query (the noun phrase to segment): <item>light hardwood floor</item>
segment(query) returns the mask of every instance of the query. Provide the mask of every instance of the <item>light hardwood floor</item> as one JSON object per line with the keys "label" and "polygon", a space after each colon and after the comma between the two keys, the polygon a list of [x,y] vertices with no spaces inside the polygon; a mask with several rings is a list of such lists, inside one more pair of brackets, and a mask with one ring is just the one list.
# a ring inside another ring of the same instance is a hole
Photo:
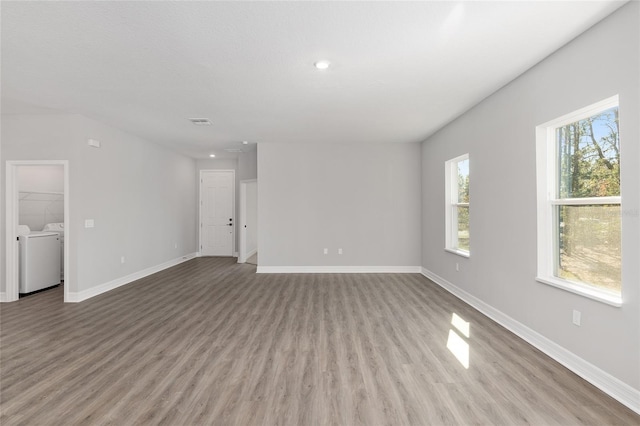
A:
{"label": "light hardwood floor", "polygon": [[[254,265],[238,264],[231,258],[198,258],[79,304],[62,304],[61,288],[2,305],[0,344],[0,425],[117,425],[150,424],[182,425],[217,424],[242,425],[380,425],[501,424],[572,425],[640,424],[640,417],[422,276],[410,274],[256,274]],[[469,365],[467,369],[446,346],[452,332],[463,352],[468,343]],[[452,325],[453,314],[470,323],[469,337]]]}

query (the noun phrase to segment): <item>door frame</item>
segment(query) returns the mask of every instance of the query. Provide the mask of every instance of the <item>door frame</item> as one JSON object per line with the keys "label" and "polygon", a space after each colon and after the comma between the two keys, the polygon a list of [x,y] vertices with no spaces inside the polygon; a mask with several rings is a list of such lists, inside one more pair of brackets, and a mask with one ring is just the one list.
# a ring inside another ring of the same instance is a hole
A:
{"label": "door frame", "polygon": [[198,214],[198,257],[202,256],[202,244],[203,238],[202,234],[203,230],[202,212],[203,208],[203,199],[202,195],[203,183],[203,174],[211,172],[231,172],[233,176],[232,183],[233,183],[232,194],[232,216],[234,220],[232,228],[232,250],[231,257],[233,257],[236,252],[236,208],[235,204],[236,194],[235,195],[236,187],[235,169],[204,169],[199,171],[198,194],[199,199]]}
{"label": "door frame", "polygon": [[240,180],[239,197],[239,218],[238,222],[240,227],[239,229],[238,250],[238,263],[245,263],[247,259],[246,244],[246,210],[247,206],[246,199],[246,194],[247,184],[253,183],[257,183],[257,179]]}
{"label": "door frame", "polygon": [[6,278],[6,287],[3,302],[10,302],[19,300],[19,247],[16,243],[17,237],[17,228],[19,224],[19,193],[17,171],[19,166],[53,165],[63,167],[64,181],[64,213],[65,233],[64,256],[64,303],[69,302],[69,296],[71,284],[69,264],[70,260],[70,247],[73,241],[71,237],[70,214],[69,208],[70,204],[69,165],[69,160],[7,160],[6,165],[6,188],[5,192],[6,242],[5,252]]}

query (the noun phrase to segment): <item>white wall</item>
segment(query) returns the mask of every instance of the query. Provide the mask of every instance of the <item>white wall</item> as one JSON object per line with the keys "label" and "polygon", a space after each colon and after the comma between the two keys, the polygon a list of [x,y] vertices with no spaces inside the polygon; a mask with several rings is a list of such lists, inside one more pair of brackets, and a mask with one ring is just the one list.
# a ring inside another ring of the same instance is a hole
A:
{"label": "white wall", "polygon": [[[66,226],[71,229],[70,255],[71,292],[80,292],[196,251],[196,189],[193,183],[196,161],[93,120],[77,115],[2,115],[2,162],[0,194],[2,216],[5,211],[5,160],[69,160],[70,198],[70,223]],[[0,247],[0,264],[2,270],[0,291],[5,291],[5,247],[3,243]],[[102,148],[98,149],[87,146],[88,137],[102,141]],[[87,229],[83,227],[85,219],[95,219],[95,228]],[[0,228],[3,242],[6,237],[4,219]],[[120,256],[125,256],[125,264],[120,263]]]}
{"label": "white wall", "polygon": [[254,150],[244,153],[240,154],[237,161],[237,174],[238,182],[241,180],[257,179],[257,146]]}
{"label": "white wall", "polygon": [[[640,389],[640,235],[639,216],[640,199],[639,96],[639,3],[632,3],[625,6],[424,142],[422,154],[423,177],[422,266],[636,389]],[[536,158],[535,126],[616,94],[620,94],[622,199],[623,307],[616,308],[535,281],[536,273]],[[470,156],[470,212],[471,258],[467,259],[444,251],[444,164],[446,160],[468,152]],[[572,309],[582,311],[582,327],[572,325]],[[460,272],[455,271],[455,262],[460,264]]]}
{"label": "white wall", "polygon": [[250,182],[246,184],[246,241],[246,253],[253,253],[257,248],[257,209],[258,191],[257,193],[258,186],[257,182]]}
{"label": "white wall", "polygon": [[19,191],[30,191],[45,192],[64,193],[64,170],[62,166],[54,165],[31,165],[27,166],[19,166],[17,172]]}
{"label": "white wall", "polygon": [[[199,179],[199,170],[237,170],[238,163],[237,159],[201,159],[196,161],[196,165],[198,173],[195,179]],[[196,181],[199,182],[199,180]]]}
{"label": "white wall", "polygon": [[[246,240],[248,253],[257,248],[257,184],[254,183],[247,186],[247,195],[248,199],[247,210],[247,220],[248,226]],[[256,149],[242,154],[238,158],[238,167],[236,175],[237,180],[236,219],[239,219],[239,182],[242,180],[257,179],[257,151],[258,147],[256,145]],[[239,238],[240,233],[237,231],[237,238]]]}
{"label": "white wall", "polygon": [[[258,241],[260,266],[416,266],[420,264],[420,144],[385,144],[367,145],[341,144],[292,144],[270,143],[260,145],[258,152]],[[322,248],[329,248],[330,253],[324,256]],[[338,248],[343,248],[345,254],[337,255]]]}
{"label": "white wall", "polygon": [[35,165],[17,166],[17,175],[19,194],[19,224],[29,226],[31,230],[40,231],[46,223],[59,222],[64,222],[64,170],[62,166]]}

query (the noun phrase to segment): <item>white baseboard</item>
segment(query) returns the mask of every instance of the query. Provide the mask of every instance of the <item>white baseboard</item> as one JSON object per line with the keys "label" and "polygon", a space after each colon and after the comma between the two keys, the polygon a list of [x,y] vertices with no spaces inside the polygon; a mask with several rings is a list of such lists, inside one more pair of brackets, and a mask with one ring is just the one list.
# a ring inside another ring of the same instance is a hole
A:
{"label": "white baseboard", "polygon": [[7,302],[7,297],[5,292],[0,292],[0,303],[3,302]]}
{"label": "white baseboard", "polygon": [[512,332],[595,386],[632,410],[640,414],[640,390],[633,388],[620,380],[547,338],[512,318],[425,268],[421,268],[421,273],[426,277],[499,324]]}
{"label": "white baseboard", "polygon": [[246,256],[247,259],[251,257],[257,253],[257,249],[258,248],[254,249],[247,253]]}
{"label": "white baseboard", "polygon": [[421,273],[421,267],[417,266],[258,266],[256,273]]}
{"label": "white baseboard", "polygon": [[69,292],[67,302],[80,302],[104,293],[137,280],[171,267],[196,257],[196,253],[191,253],[168,261],[163,263],[128,275],[79,292]]}

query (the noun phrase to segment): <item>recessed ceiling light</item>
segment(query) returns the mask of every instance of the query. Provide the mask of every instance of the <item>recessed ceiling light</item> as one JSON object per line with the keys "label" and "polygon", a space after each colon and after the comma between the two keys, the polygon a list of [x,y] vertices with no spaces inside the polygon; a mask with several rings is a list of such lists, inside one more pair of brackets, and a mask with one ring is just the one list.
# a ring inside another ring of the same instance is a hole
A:
{"label": "recessed ceiling light", "polygon": [[321,60],[314,63],[314,66],[318,69],[323,70],[327,69],[330,65],[330,62],[325,60]]}
{"label": "recessed ceiling light", "polygon": [[209,157],[213,158],[217,155],[214,154],[210,154]]}
{"label": "recessed ceiling light", "polygon": [[243,145],[248,145],[249,142],[245,140],[245,141],[242,142]]}
{"label": "recessed ceiling light", "polygon": [[189,118],[190,121],[195,125],[211,125],[212,123],[206,118]]}

